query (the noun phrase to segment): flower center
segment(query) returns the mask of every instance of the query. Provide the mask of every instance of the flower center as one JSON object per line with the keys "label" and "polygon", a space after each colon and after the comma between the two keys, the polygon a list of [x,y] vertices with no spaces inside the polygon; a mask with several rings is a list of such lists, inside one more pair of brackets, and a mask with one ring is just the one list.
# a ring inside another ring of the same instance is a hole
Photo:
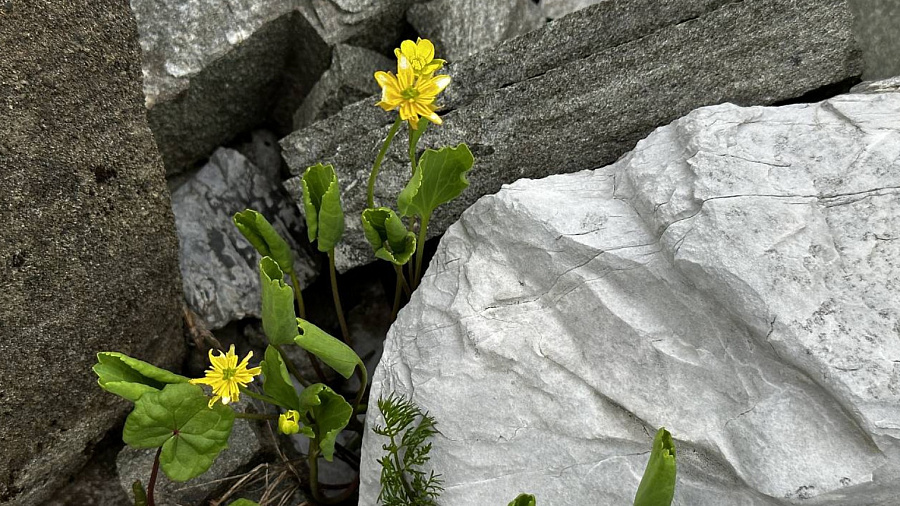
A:
{"label": "flower center", "polygon": [[225,380],[232,380],[236,373],[236,369],[230,368],[224,368],[222,372],[224,381]]}
{"label": "flower center", "polygon": [[415,87],[411,87],[402,91],[401,94],[402,97],[407,100],[415,100],[419,95],[419,91]]}

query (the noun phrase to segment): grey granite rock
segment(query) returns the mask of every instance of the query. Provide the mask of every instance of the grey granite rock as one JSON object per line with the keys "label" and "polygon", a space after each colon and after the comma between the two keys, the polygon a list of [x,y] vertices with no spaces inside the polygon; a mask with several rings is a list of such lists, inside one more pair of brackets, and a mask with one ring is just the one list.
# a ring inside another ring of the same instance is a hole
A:
{"label": "grey granite rock", "polygon": [[[594,5],[448,68],[453,80],[443,101],[447,109],[442,127],[431,128],[420,143],[423,148],[468,142],[477,162],[469,177],[472,185],[454,202],[439,209],[431,219],[430,237],[441,232],[480,196],[497,191],[502,184],[523,177],[536,177],[611,163],[655,127],[703,105],[732,101],[742,104],[772,103],[860,75],[862,62],[851,31],[852,18],[844,1],[804,0],[787,3],[770,0],[663,2],[637,0]],[[373,98],[345,108],[341,113],[283,138],[284,157],[295,174],[318,162],[335,164],[343,191],[347,233],[335,256],[340,270],[371,261],[373,254],[361,231],[359,215],[363,209],[369,168],[394,116],[375,107]],[[409,177],[405,135],[401,133],[386,158],[376,186],[376,200],[390,205]],[[285,185],[296,194],[296,178]]]}
{"label": "grey granite rock", "polygon": [[895,92],[900,91],[900,76],[877,81],[865,81],[854,86],[850,91],[852,93],[872,93]]}
{"label": "grey granite rock", "polygon": [[[236,419],[228,444],[228,448],[222,451],[208,471],[202,475],[187,482],[175,482],[168,479],[164,472],[159,471],[155,492],[155,501],[158,506],[190,506],[207,504],[212,495],[233,485],[235,481],[223,481],[238,472],[246,471],[261,459],[265,447],[251,425],[251,421],[243,419]],[[128,491],[128,497],[133,503],[132,484],[139,479],[146,489],[156,452],[156,449],[136,449],[126,446],[119,454],[116,460],[119,481],[122,488]]]}
{"label": "grey granite rock", "polygon": [[333,47],[331,65],[312,89],[294,115],[294,128],[298,130],[338,112],[344,107],[379,92],[379,88],[373,76],[376,71],[396,71],[396,61],[370,50],[343,44]]}
{"label": "grey granite rock", "polygon": [[895,0],[850,0],[851,7],[856,18],[856,26],[855,30],[866,54],[866,67],[862,78],[869,80],[882,79],[894,76],[900,75],[900,24],[900,3]]}
{"label": "grey granite rock", "polygon": [[103,0],[74,0],[67,2],[0,2],[0,195],[0,269],[0,404],[0,504],[40,505],[89,459],[94,444],[123,417],[129,403],[101,390],[91,369],[98,351],[115,350],[170,368],[180,363],[184,349],[181,328],[181,297],[175,230],[163,169],[146,119],[141,90],[140,55],[136,25],[126,3]]}
{"label": "grey granite rock", "polygon": [[345,42],[386,52],[401,34],[405,12],[411,0],[130,0],[139,24],[143,53],[145,92],[150,122],[169,174],[183,171],[238,134],[256,128],[270,117],[289,130],[291,116],[331,62],[330,45]]}
{"label": "grey granite rock", "polygon": [[[522,491],[536,494],[540,504],[630,504],[644,468],[653,431],[665,425],[676,439],[678,475],[674,504],[695,506],[808,504],[836,506],[893,505],[900,491],[900,286],[900,93],[843,95],[818,104],[744,108],[730,104],[701,108],[651,134],[615,164],[599,169],[518,182],[478,201],[446,232],[422,284],[390,330],[368,404],[392,392],[409,396],[439,421],[431,461],[446,483],[440,505],[504,504]],[[361,504],[375,504],[382,441],[368,435],[363,443]],[[368,416],[367,426],[380,422],[379,416]]]}
{"label": "grey granite rock", "polygon": [[556,19],[594,4],[605,2],[609,3],[613,0],[541,0],[539,4],[545,16],[550,19]]}
{"label": "grey granite rock", "polygon": [[524,34],[544,24],[544,16],[537,4],[531,0],[496,0],[489,2],[474,0],[433,0],[412,5],[407,12],[407,19],[421,37],[430,39],[435,45],[440,57],[451,62],[465,58],[479,51],[489,49],[503,40]]}
{"label": "grey granite rock", "polygon": [[[185,297],[189,306],[203,321],[209,329],[219,329],[231,321],[261,315],[258,263],[260,256],[234,225],[231,218],[234,214],[248,208],[261,212],[295,250],[295,270],[302,286],[306,286],[316,277],[317,267],[307,248],[308,242],[305,238],[305,225],[296,207],[279,186],[279,160],[271,160],[277,164],[256,166],[234,149],[219,148],[206,165],[172,193],[172,202],[180,244],[180,261]],[[262,160],[271,157],[260,151],[257,156]],[[277,154],[277,144],[270,140],[271,149]]]}

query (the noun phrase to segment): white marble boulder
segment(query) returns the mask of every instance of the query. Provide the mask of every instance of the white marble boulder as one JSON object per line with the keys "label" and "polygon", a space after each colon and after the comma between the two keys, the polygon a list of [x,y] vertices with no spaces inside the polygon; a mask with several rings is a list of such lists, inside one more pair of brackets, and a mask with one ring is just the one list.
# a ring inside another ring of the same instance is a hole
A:
{"label": "white marble boulder", "polygon": [[[675,505],[891,505],[900,497],[900,151],[900,93],[846,94],[817,104],[743,108],[729,104],[701,108],[651,134],[615,164],[600,169],[517,182],[477,201],[445,234],[423,282],[390,331],[374,381],[369,405],[392,392],[409,396],[439,421],[431,459],[447,488],[438,504],[456,506],[506,504],[522,491],[536,494],[539,505],[630,505],[647,460],[653,431],[665,425],[676,440],[678,469]],[[376,504],[382,440],[370,434],[364,442],[360,504]],[[375,412],[366,424],[382,422]]]}

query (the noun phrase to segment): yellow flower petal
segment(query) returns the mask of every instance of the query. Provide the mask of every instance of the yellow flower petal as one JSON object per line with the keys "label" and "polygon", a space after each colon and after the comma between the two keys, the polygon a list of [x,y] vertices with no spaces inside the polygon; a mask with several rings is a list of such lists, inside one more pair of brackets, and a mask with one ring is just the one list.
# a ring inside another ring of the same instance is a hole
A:
{"label": "yellow flower petal", "polygon": [[430,40],[418,38],[416,45],[416,57],[426,62],[430,62],[434,59],[435,51],[434,47]]}
{"label": "yellow flower petal", "polygon": [[404,40],[401,44],[400,51],[407,59],[412,60],[416,59],[417,53],[417,44],[410,40]]}

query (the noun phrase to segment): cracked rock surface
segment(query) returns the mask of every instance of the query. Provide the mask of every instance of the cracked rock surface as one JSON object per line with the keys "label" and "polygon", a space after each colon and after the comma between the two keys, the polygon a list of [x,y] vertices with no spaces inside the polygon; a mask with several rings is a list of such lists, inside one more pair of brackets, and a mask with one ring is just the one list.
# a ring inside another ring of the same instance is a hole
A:
{"label": "cracked rock surface", "polygon": [[251,153],[261,165],[256,165],[238,151],[226,148],[219,148],[203,168],[172,192],[172,206],[179,238],[180,262],[185,298],[189,306],[204,322],[208,329],[218,329],[233,321],[250,316],[261,317],[261,306],[258,264],[260,256],[231,221],[234,214],[249,208],[262,213],[295,251],[295,270],[302,286],[307,286],[316,276],[316,264],[304,245],[305,225],[295,206],[279,186],[279,163],[276,140],[270,134],[256,133],[255,149]]}
{"label": "cracked rock surface", "polygon": [[[549,504],[630,504],[641,478],[654,430],[665,425],[676,440],[679,475],[675,498],[676,505],[894,505],[900,489],[900,217],[900,93],[846,94],[818,104],[744,108],[730,104],[701,108],[651,134],[619,161],[604,168],[517,182],[479,200],[445,234],[423,282],[390,331],[373,383],[369,405],[392,392],[409,396],[439,421],[431,462],[446,482],[441,505],[504,504],[524,491]],[[382,441],[369,436],[363,446],[361,504],[375,503]],[[377,416],[369,416],[367,425],[383,422]]]}
{"label": "cracked rock surface", "polygon": [[[653,130],[698,107],[729,101],[745,105],[766,104],[800,96],[807,92],[860,75],[863,62],[852,32],[853,18],[845,1],[800,0],[788,3],[774,0],[677,0],[661,3],[654,0],[632,0],[595,4],[446,68],[454,80],[441,98],[444,125],[428,129],[419,148],[468,143],[476,159],[468,190],[459,198],[435,211],[429,226],[430,237],[443,232],[474,200],[522,177],[541,177],[611,164]],[[318,162],[334,164],[341,182],[347,233],[336,251],[337,266],[342,271],[375,259],[360,227],[359,216],[365,204],[366,184],[373,158],[395,117],[376,107],[374,97],[344,108],[340,113],[282,138],[283,154],[295,175]],[[406,133],[402,131],[386,155],[375,189],[376,201],[389,206],[409,179]],[[291,178],[285,185],[296,191],[298,178]]]}

